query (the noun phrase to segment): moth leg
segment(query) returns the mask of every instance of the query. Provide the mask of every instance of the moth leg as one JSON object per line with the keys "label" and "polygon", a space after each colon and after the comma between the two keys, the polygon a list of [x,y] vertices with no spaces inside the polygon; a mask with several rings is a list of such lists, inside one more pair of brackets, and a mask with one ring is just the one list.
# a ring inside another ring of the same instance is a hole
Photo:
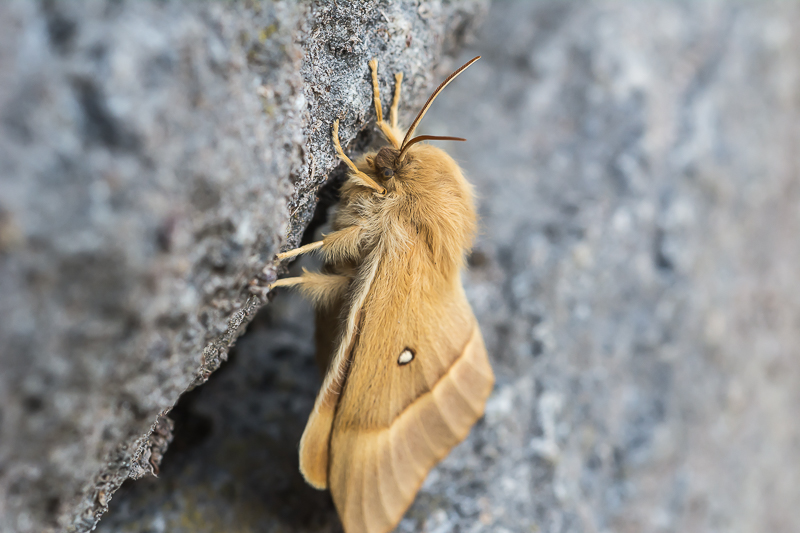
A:
{"label": "moth leg", "polygon": [[363,235],[361,226],[354,225],[331,233],[325,236],[322,242],[322,252],[326,263],[335,263],[344,260],[359,257]]}
{"label": "moth leg", "polygon": [[276,259],[280,261],[306,253],[313,251],[323,246],[323,241],[317,241],[285,252],[277,254]]}
{"label": "moth leg", "polygon": [[[377,60],[373,58],[369,63],[372,77],[373,97],[377,118],[377,125],[389,142],[396,148],[400,149],[400,144],[395,130],[393,126],[385,122],[383,118],[382,106],[380,100],[380,94],[378,77],[377,72]],[[392,112],[397,113],[393,103]],[[397,92],[394,97],[399,98]]]}
{"label": "moth leg", "polygon": [[306,280],[302,277],[297,277],[283,278],[276,281],[267,286],[271,289],[279,287],[289,287],[305,283]]}
{"label": "moth leg", "polygon": [[396,82],[392,105],[390,109],[390,120],[392,128],[397,129],[398,127],[398,109],[401,91],[401,87],[403,78],[403,72],[399,72],[395,74],[395,82]]}
{"label": "moth leg", "polygon": [[276,255],[276,259],[280,261],[310,252],[314,251],[321,248],[326,262],[335,262],[341,259],[346,259],[358,256],[360,249],[360,245],[362,238],[362,228],[357,225],[353,225],[326,235],[323,240],[314,242]]}
{"label": "moth leg", "polygon": [[271,284],[270,288],[299,286],[301,293],[311,301],[316,307],[320,308],[327,307],[342,297],[346,292],[351,280],[348,276],[333,274],[326,274],[315,272],[310,272],[303,269],[303,276],[280,279]]}

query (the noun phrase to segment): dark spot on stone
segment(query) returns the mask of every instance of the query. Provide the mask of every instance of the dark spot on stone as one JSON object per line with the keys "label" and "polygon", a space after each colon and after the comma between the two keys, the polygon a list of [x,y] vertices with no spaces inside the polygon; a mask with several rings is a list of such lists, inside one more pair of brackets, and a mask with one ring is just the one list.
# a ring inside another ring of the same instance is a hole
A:
{"label": "dark spot on stone", "polygon": [[545,225],[543,230],[544,234],[550,243],[554,244],[560,241],[563,233],[557,224],[549,223]]}
{"label": "dark spot on stone", "polygon": [[107,57],[108,48],[106,44],[102,43],[95,43],[89,47],[87,56],[91,59],[90,60],[96,63],[100,63],[104,62]]}
{"label": "dark spot on stone", "polygon": [[77,98],[83,113],[83,135],[88,143],[101,145],[111,149],[127,150],[131,151],[138,148],[139,142],[135,135],[126,130],[122,124],[113,116],[107,106],[105,97],[92,80],[80,78],[74,81],[73,85],[77,94]]}
{"label": "dark spot on stone", "polygon": [[664,273],[668,273],[674,271],[674,263],[665,249],[665,233],[663,229],[659,228],[656,231],[654,241],[654,261],[656,268]]}
{"label": "dark spot on stone", "polygon": [[202,310],[198,315],[198,320],[200,324],[204,327],[208,327],[211,321],[211,317],[209,311],[207,310]]}
{"label": "dark spot on stone", "polygon": [[625,469],[626,459],[625,452],[620,446],[615,446],[612,453],[613,461],[613,470],[614,478],[618,480],[623,480],[625,477]]}
{"label": "dark spot on stone", "polygon": [[187,316],[184,312],[172,312],[172,311],[159,315],[156,320],[156,324],[159,328],[178,329],[182,328],[186,324]]}
{"label": "dark spot on stone", "polygon": [[177,217],[172,215],[165,218],[156,230],[155,240],[157,248],[162,252],[169,252],[172,246],[174,231],[177,221]]}
{"label": "dark spot on stone", "polygon": [[579,206],[573,203],[566,203],[561,206],[561,212],[567,216],[572,217],[578,214],[579,210]]}
{"label": "dark spot on stone", "polygon": [[[108,426],[104,428],[102,432],[101,437],[104,441],[111,441],[114,437],[114,431]],[[106,475],[108,474],[103,474]]]}
{"label": "dark spot on stone", "polygon": [[544,349],[543,343],[539,339],[534,339],[531,346],[531,353],[534,358],[539,357],[543,353]]}
{"label": "dark spot on stone", "polygon": [[23,405],[26,410],[31,413],[39,412],[43,409],[44,403],[42,398],[38,396],[27,396],[23,401]]}
{"label": "dark spot on stone", "polygon": [[63,55],[69,52],[76,34],[77,26],[75,22],[59,11],[60,6],[55,0],[48,0],[42,4],[46,15],[48,36],[52,47],[59,53]]}
{"label": "dark spot on stone", "polygon": [[45,511],[48,516],[53,522],[57,516],[59,512],[60,504],[60,499],[54,496],[46,499],[45,502]]}

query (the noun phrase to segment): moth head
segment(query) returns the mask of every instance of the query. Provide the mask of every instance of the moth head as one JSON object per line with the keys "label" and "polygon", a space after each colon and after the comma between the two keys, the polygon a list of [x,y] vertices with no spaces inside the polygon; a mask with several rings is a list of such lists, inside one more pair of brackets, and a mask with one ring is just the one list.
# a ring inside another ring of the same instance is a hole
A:
{"label": "moth head", "polygon": [[[423,135],[412,138],[414,131],[433,102],[445,87],[472,64],[481,57],[477,56],[452,73],[431,95],[409,128],[399,148],[392,146],[385,146],[373,157],[368,157],[368,164],[372,167],[374,175],[378,182],[386,192],[395,190],[396,180],[402,181],[404,177],[404,169],[412,161],[416,159],[413,147],[418,142],[430,140],[446,140],[463,141],[467,139],[456,137]],[[426,166],[423,161],[416,161]]]}
{"label": "moth head", "polygon": [[422,145],[412,146],[420,141],[429,139],[464,140],[450,137],[440,137],[422,136],[411,140],[405,152],[391,146],[384,146],[369,161],[372,170],[371,174],[375,177],[376,181],[388,191],[397,191],[401,184],[409,181],[417,174],[420,169],[431,171],[439,166],[439,162],[442,157],[449,158],[446,153],[431,146]]}
{"label": "moth head", "polygon": [[394,147],[388,146],[383,146],[375,156],[373,164],[375,169],[376,177],[384,184],[394,178],[400,169],[398,164],[400,151]]}

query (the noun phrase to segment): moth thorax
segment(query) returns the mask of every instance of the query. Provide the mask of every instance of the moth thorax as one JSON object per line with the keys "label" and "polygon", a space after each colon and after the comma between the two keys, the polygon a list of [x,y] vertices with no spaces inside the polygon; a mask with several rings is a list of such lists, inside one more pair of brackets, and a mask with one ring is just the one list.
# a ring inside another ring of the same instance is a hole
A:
{"label": "moth thorax", "polygon": [[400,354],[397,359],[398,365],[402,366],[408,364],[413,360],[415,355],[413,351],[409,348],[405,348]]}
{"label": "moth thorax", "polygon": [[389,146],[385,146],[380,149],[375,158],[375,162],[376,166],[379,170],[379,174],[384,169],[389,169],[396,170],[397,157],[399,156],[399,150]]}

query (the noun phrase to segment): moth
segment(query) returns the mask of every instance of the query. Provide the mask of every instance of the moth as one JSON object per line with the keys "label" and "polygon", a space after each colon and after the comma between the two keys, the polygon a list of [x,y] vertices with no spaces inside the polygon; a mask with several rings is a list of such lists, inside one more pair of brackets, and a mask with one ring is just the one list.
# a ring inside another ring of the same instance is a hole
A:
{"label": "moth", "polygon": [[403,73],[395,74],[396,84],[388,122],[383,119],[376,60],[369,61],[378,127],[389,144],[352,162],[342,151],[338,136],[338,119],[333,124],[333,145],[350,170],[333,223],[333,231],[318,241],[278,255],[279,261],[316,250],[321,252],[325,264],[320,272],[304,272],[302,276],[276,280],[270,288],[296,286],[315,304],[317,361],[326,374],[300,442],[300,469],[307,482],[318,489],[329,488],[346,533],[384,533],[393,529],[409,507],[430,469],[462,441],[482,414],[495,381],[482,336],[462,286],[461,272],[477,226],[473,190],[447,152],[422,141],[464,139],[453,137],[411,136],[440,92],[480,56],[455,71],[431,95],[403,137],[396,121]]}

